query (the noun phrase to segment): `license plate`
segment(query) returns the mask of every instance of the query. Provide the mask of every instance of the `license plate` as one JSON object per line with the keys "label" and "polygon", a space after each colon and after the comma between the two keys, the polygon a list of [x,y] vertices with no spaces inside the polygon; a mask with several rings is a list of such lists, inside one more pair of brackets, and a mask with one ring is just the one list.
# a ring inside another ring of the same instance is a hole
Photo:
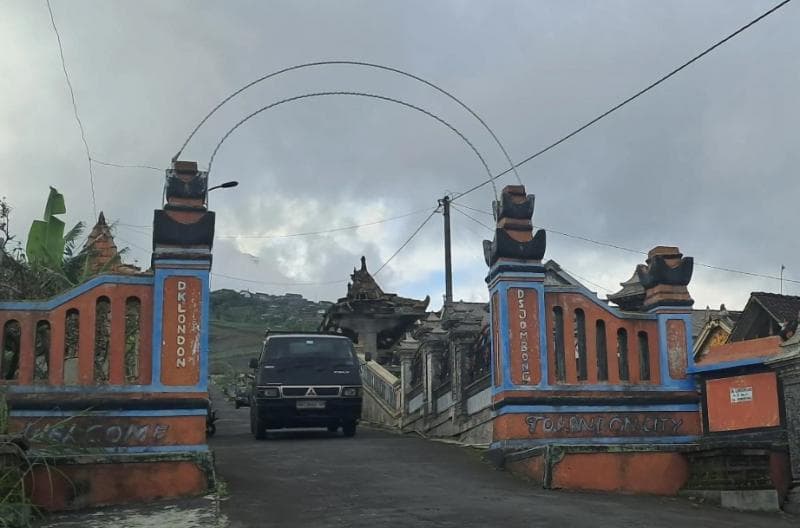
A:
{"label": "license plate", "polygon": [[325,401],[317,400],[300,400],[296,402],[296,409],[325,409]]}

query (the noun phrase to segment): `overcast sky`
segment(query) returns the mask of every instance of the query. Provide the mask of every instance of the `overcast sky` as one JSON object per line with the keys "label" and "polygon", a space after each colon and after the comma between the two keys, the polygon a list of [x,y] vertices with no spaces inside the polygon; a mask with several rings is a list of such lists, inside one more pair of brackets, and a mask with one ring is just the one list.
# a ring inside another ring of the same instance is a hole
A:
{"label": "overcast sky", "polygon": [[[165,167],[196,122],[225,95],[262,74],[299,63],[330,59],[357,59],[401,68],[441,85],[471,106],[494,130],[517,161],[610,107],[778,2],[772,1],[424,1],[216,2],[51,0],[92,156],[104,161]],[[800,94],[800,5],[789,4],[728,44],[587,131],[519,169],[528,192],[536,194],[535,224],[644,251],[658,244],[676,245],[699,262],[773,275],[785,264],[787,277],[800,279],[800,247],[797,242]],[[382,224],[320,236],[279,239],[236,238],[232,235],[271,235],[311,231],[370,222],[428,208],[447,192],[460,192],[487,177],[481,163],[457,135],[434,119],[395,104],[365,98],[327,97],[288,103],[262,114],[237,130],[220,149],[210,177],[216,183],[235,178],[241,186],[211,194],[211,206],[217,213],[214,273],[273,283],[345,281],[363,253],[375,271],[425,218],[424,212]],[[69,223],[92,220],[92,200],[85,157],[44,0],[0,0],[0,193],[14,205],[12,229],[23,239],[32,220],[41,216],[49,185],[65,193]],[[203,127],[183,156],[205,166],[218,139],[243,116],[276,100],[304,93],[335,90],[371,92],[408,101],[442,117],[467,135],[497,173],[509,166],[489,135],[463,109],[429,88],[396,75],[349,66],[327,66],[291,73],[266,81],[230,103]],[[129,258],[147,267],[152,211],[160,206],[163,172],[95,166],[96,206],[117,224],[118,245],[130,247]],[[436,216],[378,277],[385,290],[442,303],[442,216]],[[611,290],[629,277],[641,256],[550,233],[546,255],[573,273]],[[455,298],[486,300],[481,240],[492,232],[454,211]],[[779,282],[697,267],[690,288],[697,305],[742,307],[751,290],[779,291]],[[211,285],[332,300],[345,294],[345,284],[275,285],[246,283],[216,275]],[[493,195],[489,185],[463,199],[463,205],[488,211]],[[800,295],[800,284],[784,284],[784,292]],[[468,210],[478,220],[491,224],[491,216]],[[498,181],[498,187],[515,182],[510,174]],[[587,284],[604,298],[606,290]]]}

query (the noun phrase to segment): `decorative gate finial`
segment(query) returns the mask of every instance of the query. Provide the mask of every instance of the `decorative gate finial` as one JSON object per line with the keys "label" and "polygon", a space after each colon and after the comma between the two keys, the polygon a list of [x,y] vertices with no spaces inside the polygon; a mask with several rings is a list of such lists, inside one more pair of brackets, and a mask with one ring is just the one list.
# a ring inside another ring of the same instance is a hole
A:
{"label": "decorative gate finial", "polygon": [[510,185],[503,188],[500,201],[494,201],[493,206],[497,220],[494,241],[483,241],[485,260],[488,266],[492,266],[501,258],[540,261],[544,256],[546,245],[546,234],[544,230],[538,230],[534,236],[532,218],[534,210],[535,196],[526,194],[524,185]]}

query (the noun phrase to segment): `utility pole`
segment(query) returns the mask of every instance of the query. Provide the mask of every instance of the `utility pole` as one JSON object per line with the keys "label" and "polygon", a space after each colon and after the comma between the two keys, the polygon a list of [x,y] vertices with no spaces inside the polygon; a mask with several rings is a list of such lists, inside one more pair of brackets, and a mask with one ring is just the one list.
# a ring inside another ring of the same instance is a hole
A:
{"label": "utility pole", "polygon": [[438,203],[443,207],[445,256],[445,305],[452,303],[453,299],[452,274],[451,240],[450,223],[450,197],[446,195]]}

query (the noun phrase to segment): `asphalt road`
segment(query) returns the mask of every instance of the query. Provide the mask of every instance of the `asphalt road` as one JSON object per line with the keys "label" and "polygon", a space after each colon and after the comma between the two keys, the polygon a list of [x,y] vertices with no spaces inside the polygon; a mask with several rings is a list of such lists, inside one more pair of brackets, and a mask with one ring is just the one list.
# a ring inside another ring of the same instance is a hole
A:
{"label": "asphalt road", "polygon": [[249,432],[248,408],[236,410],[218,397],[215,401],[219,419],[217,433],[211,442],[217,457],[217,473],[226,482],[230,495],[220,505],[231,527],[493,527],[656,527],[675,528],[700,527],[765,527],[776,528],[800,526],[799,518],[776,514],[745,514],[692,503],[682,499],[545,491],[484,463],[477,451],[409,436],[402,436],[363,427],[353,439],[319,430],[270,432],[268,440],[256,441]]}

